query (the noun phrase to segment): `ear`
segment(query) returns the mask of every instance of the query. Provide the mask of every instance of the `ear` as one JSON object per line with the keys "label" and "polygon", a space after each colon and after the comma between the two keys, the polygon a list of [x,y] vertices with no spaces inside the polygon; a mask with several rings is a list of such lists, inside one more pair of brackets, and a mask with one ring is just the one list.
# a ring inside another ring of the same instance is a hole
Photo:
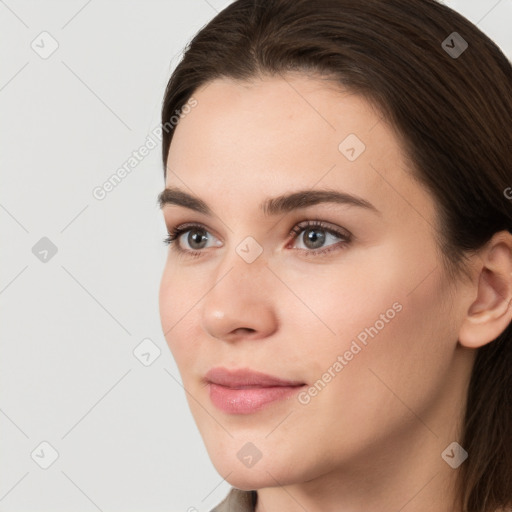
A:
{"label": "ear", "polygon": [[476,298],[469,308],[461,326],[459,334],[459,343],[468,348],[478,348],[496,339],[506,328],[512,320],[512,234],[507,231],[500,231],[494,235],[484,248],[475,256],[478,261],[477,272],[474,283]]}

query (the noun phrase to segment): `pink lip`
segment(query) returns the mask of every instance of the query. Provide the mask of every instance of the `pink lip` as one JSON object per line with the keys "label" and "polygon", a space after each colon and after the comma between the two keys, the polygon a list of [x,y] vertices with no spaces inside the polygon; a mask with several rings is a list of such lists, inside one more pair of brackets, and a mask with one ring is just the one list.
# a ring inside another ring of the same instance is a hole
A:
{"label": "pink lip", "polygon": [[224,412],[235,414],[249,414],[257,411],[274,401],[291,397],[301,387],[306,384],[302,382],[285,380],[259,372],[246,369],[236,370],[228,370],[220,367],[211,369],[205,376],[204,380],[208,385],[210,398],[213,404]]}

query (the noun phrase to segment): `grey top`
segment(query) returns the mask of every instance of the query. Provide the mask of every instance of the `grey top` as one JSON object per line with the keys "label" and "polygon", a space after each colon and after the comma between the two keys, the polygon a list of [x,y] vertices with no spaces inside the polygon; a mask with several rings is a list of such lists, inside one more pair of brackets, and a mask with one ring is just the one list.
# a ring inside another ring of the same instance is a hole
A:
{"label": "grey top", "polygon": [[224,500],[209,512],[254,512],[257,499],[257,491],[244,491],[236,488],[232,488]]}

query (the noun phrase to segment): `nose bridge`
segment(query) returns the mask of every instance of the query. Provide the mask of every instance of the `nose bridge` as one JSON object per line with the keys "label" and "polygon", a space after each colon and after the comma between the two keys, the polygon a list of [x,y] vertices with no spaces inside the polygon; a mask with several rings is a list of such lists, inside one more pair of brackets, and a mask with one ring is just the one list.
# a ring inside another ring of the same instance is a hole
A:
{"label": "nose bridge", "polygon": [[265,278],[265,274],[270,272],[265,268],[267,262],[263,247],[253,236],[249,235],[242,237],[235,235],[232,238],[234,242],[230,245],[217,269],[216,278],[216,282],[220,279],[224,279],[229,276],[238,280],[240,285],[248,285],[252,279],[260,280]]}
{"label": "nose bridge", "polygon": [[205,297],[202,308],[202,315],[203,327],[211,336],[222,339],[231,339],[239,333],[239,329],[256,331],[258,336],[268,335],[275,327],[275,317],[269,293],[265,285],[272,273],[267,269],[262,247],[253,237],[247,237],[226,252],[221,263],[217,268],[215,279]]}

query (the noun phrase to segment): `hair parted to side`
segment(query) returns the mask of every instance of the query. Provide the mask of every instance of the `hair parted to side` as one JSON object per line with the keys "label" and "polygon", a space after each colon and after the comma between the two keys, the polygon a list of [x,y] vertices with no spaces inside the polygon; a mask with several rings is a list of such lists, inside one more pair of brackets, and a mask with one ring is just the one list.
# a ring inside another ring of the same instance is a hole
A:
{"label": "hair parted to side", "polygon": [[[218,14],[189,42],[183,57],[168,82],[162,108],[162,126],[185,105],[196,89],[217,78],[241,80],[299,72],[312,77],[321,77],[340,88],[360,95],[378,108],[401,142],[411,165],[410,172],[432,194],[438,209],[437,239],[445,267],[451,278],[467,277],[466,258],[485,244],[498,230],[512,231],[512,204],[503,191],[512,186],[512,66],[496,44],[473,24],[455,11],[433,0],[237,0]],[[458,497],[464,512],[492,512],[512,506],[512,329],[510,324],[497,339],[478,350],[469,386],[462,436],[458,441],[470,455],[458,469]],[[441,45],[455,31],[468,43],[468,48],[455,59]],[[162,153],[165,177],[168,152],[174,130],[163,130]]]}

